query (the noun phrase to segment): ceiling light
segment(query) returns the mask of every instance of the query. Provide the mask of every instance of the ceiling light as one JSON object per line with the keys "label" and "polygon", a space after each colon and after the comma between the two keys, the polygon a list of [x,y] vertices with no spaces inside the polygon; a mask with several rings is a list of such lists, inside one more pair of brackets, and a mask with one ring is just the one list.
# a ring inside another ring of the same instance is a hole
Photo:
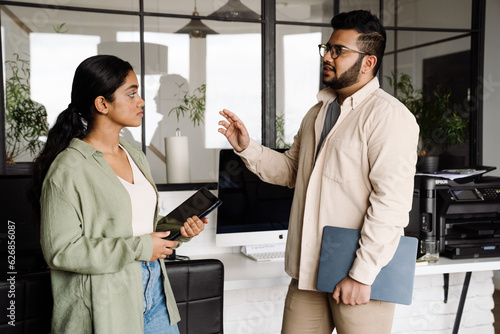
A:
{"label": "ceiling light", "polygon": [[218,18],[226,20],[243,19],[260,19],[261,16],[246,6],[239,0],[229,0],[226,4],[211,14],[206,17],[213,18]]}
{"label": "ceiling light", "polygon": [[205,38],[207,34],[219,34],[207,26],[198,18],[199,14],[196,8],[196,0],[195,2],[195,6],[193,14],[191,14],[195,17],[191,19],[189,23],[174,33],[188,33],[191,38]]}

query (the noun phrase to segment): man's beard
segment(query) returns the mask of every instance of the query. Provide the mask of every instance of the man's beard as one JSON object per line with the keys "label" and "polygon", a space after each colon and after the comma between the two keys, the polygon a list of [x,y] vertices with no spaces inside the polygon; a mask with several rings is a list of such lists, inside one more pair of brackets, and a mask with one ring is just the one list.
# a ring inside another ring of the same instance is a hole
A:
{"label": "man's beard", "polygon": [[[345,72],[339,77],[335,77],[329,80],[323,79],[323,83],[334,90],[339,90],[350,86],[358,82],[360,74],[360,70],[362,65],[363,56],[361,54],[358,59],[355,64],[354,64]],[[336,74],[336,70],[335,71]]]}

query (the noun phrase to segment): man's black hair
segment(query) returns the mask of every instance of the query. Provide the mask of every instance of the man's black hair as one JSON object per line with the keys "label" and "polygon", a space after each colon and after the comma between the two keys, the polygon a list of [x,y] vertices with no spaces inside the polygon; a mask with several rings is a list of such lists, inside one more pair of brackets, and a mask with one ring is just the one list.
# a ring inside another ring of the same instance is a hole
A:
{"label": "man's black hair", "polygon": [[334,30],[341,29],[347,30],[352,29],[361,34],[358,38],[357,43],[359,50],[375,56],[377,57],[377,62],[374,68],[374,75],[376,75],[381,64],[386,45],[386,33],[385,29],[378,18],[370,12],[365,10],[355,10],[348,12],[343,12],[332,18],[331,25]]}

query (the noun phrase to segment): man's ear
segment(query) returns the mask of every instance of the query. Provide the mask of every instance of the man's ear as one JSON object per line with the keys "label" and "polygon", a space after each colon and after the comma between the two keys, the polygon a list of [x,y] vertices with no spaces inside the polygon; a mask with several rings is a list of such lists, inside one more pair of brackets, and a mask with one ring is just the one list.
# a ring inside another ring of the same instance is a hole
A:
{"label": "man's ear", "polygon": [[98,113],[100,113],[106,115],[108,112],[107,103],[106,99],[102,96],[98,96],[94,101],[94,105]]}
{"label": "man's ear", "polygon": [[364,57],[364,59],[362,67],[362,73],[366,73],[370,72],[374,68],[377,63],[378,60],[376,56],[374,55],[368,55]]}

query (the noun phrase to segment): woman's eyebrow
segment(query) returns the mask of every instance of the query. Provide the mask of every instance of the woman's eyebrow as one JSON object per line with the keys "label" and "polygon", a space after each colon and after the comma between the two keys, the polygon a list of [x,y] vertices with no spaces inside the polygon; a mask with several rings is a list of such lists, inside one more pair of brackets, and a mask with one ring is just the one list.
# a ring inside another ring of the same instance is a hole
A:
{"label": "woman's eyebrow", "polygon": [[133,89],[137,89],[140,87],[138,85],[132,84],[134,85],[130,85],[130,86],[125,89],[127,90]]}

